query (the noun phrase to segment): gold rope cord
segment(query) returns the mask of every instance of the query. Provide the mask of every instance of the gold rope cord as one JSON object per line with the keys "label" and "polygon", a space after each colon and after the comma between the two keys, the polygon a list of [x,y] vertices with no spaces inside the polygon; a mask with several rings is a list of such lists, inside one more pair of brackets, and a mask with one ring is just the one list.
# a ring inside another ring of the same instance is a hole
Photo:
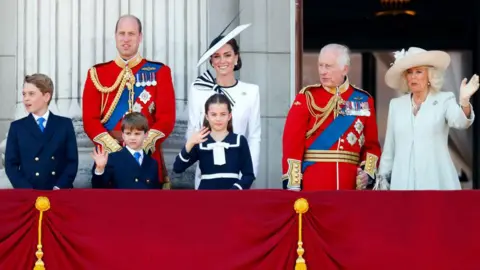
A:
{"label": "gold rope cord", "polygon": [[[306,138],[309,138],[325,121],[330,114],[334,111],[334,118],[336,118],[340,112],[341,108],[340,105],[344,103],[343,99],[337,95],[332,96],[327,104],[324,108],[319,107],[315,102],[313,96],[310,91],[305,91],[307,103],[307,107],[310,113],[315,119],[315,123],[313,127],[306,133]],[[318,114],[314,111],[321,112]]]}
{"label": "gold rope cord", "polygon": [[305,251],[303,247],[302,232],[302,215],[306,213],[309,209],[309,205],[307,200],[303,198],[302,198],[295,200],[294,208],[296,212],[299,216],[298,239],[298,245],[297,252],[298,256],[296,260],[295,269],[296,270],[307,270],[307,267],[305,259],[304,260],[303,255]]}
{"label": "gold rope cord", "polygon": [[50,208],[50,203],[48,198],[47,197],[39,196],[36,201],[35,205],[36,209],[40,211],[39,217],[38,228],[38,239],[37,250],[35,254],[37,258],[37,260],[34,267],[34,270],[46,270],[45,265],[42,259],[44,254],[42,248],[43,248],[42,243],[42,228],[43,214],[44,212],[49,210]]}

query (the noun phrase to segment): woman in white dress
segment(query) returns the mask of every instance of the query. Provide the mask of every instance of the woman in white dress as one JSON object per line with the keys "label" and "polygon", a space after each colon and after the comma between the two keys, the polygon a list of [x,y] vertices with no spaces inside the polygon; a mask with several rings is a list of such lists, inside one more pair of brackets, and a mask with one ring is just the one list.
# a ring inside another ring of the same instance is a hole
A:
{"label": "woman in white dress", "polygon": [[448,141],[449,128],[466,129],[474,122],[474,113],[470,100],[471,96],[479,89],[479,79],[477,75],[472,76],[469,82],[465,78],[460,86],[459,102],[453,92],[440,92],[443,83],[444,73],[450,62],[450,58],[448,54],[442,51],[426,51],[419,48],[411,47],[407,52],[403,50],[395,54],[396,60],[385,75],[386,84],[390,87],[407,93],[390,101],[386,136],[378,174],[380,178],[389,180],[391,190],[456,190],[461,189],[457,172],[449,154]]}
{"label": "woman in white dress", "polygon": [[[234,72],[242,67],[238,42],[233,38],[250,25],[240,25],[225,36],[221,34],[211,42],[209,49],[202,57],[199,61],[198,66],[208,59],[215,72],[216,77],[215,79],[208,70],[196,79],[190,89],[188,103],[189,118],[186,136],[188,139],[192,133],[201,129],[205,117],[204,107],[206,100],[212,95],[216,93],[224,94],[229,99],[232,106],[232,114],[233,132],[245,136],[247,140],[251,152],[254,174],[257,175],[258,171],[260,155],[261,125],[260,116],[260,99],[259,88],[257,85],[244,82],[236,79]],[[200,172],[197,165],[195,180],[195,188],[197,189],[200,182]]]}

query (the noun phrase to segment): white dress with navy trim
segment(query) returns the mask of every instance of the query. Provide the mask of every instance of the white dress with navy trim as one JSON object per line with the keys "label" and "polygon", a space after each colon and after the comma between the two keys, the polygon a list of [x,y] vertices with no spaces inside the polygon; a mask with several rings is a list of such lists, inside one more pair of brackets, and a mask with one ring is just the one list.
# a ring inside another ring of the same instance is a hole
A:
{"label": "white dress with navy trim", "polygon": [[199,161],[199,166],[201,173],[201,180],[198,189],[249,189],[255,179],[253,169],[252,160],[247,140],[244,136],[233,133],[229,133],[222,142],[216,142],[209,134],[206,141],[193,147],[188,154],[184,146],[182,150],[176,158],[173,169],[175,173],[182,173],[197,161]]}

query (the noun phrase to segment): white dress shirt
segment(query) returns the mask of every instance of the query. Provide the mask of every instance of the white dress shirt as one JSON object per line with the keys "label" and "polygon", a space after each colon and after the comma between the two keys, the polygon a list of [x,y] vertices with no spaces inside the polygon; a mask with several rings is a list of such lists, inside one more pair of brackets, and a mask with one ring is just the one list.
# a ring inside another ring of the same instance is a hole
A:
{"label": "white dress shirt", "polygon": [[38,119],[42,117],[43,118],[46,120],[43,122],[44,129],[46,127],[48,119],[50,113],[48,109],[45,114],[43,116],[39,116],[37,115],[32,113],[32,115],[34,118],[37,124],[38,124]]}
{"label": "white dress shirt", "polygon": [[134,158],[134,154],[137,152],[140,153],[139,164],[141,165],[143,162],[144,154],[142,149],[136,151],[132,149],[128,146],[126,146],[126,148],[132,155]]}

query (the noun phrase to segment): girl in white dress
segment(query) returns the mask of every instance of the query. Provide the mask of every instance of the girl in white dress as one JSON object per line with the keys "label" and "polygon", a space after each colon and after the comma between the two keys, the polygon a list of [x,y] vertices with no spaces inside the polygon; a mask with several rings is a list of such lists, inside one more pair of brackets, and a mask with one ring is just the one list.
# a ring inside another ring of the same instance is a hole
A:
{"label": "girl in white dress", "polygon": [[474,122],[474,113],[470,100],[471,96],[479,89],[479,77],[475,74],[468,83],[465,77],[460,86],[459,102],[453,92],[440,92],[443,82],[444,73],[450,62],[450,58],[448,54],[442,51],[428,51],[413,47],[406,52],[403,50],[395,54],[395,62],[386,73],[385,80],[388,86],[405,92],[405,95],[391,100],[389,108],[386,136],[378,174],[380,179],[386,179],[390,181],[390,190],[456,190],[461,189],[457,173],[449,153],[448,142],[449,128],[466,129]]}
{"label": "girl in white dress", "polygon": [[[238,44],[234,37],[249,26],[249,24],[239,26],[226,35],[220,35],[211,42],[209,49],[202,57],[199,61],[198,66],[208,59],[215,71],[216,79],[208,70],[203,74],[197,78],[190,88],[188,102],[189,119],[186,135],[188,139],[194,132],[199,131],[202,127],[203,121],[205,114],[204,109],[204,105],[207,99],[212,95],[217,93],[224,94],[229,100],[232,106],[232,112],[233,132],[245,136],[247,139],[250,149],[255,177],[258,172],[260,153],[261,127],[260,114],[260,99],[259,88],[257,85],[244,82],[236,79],[234,72],[241,69],[242,65]],[[195,188],[197,189],[200,182],[200,172],[197,165],[195,180]]]}

